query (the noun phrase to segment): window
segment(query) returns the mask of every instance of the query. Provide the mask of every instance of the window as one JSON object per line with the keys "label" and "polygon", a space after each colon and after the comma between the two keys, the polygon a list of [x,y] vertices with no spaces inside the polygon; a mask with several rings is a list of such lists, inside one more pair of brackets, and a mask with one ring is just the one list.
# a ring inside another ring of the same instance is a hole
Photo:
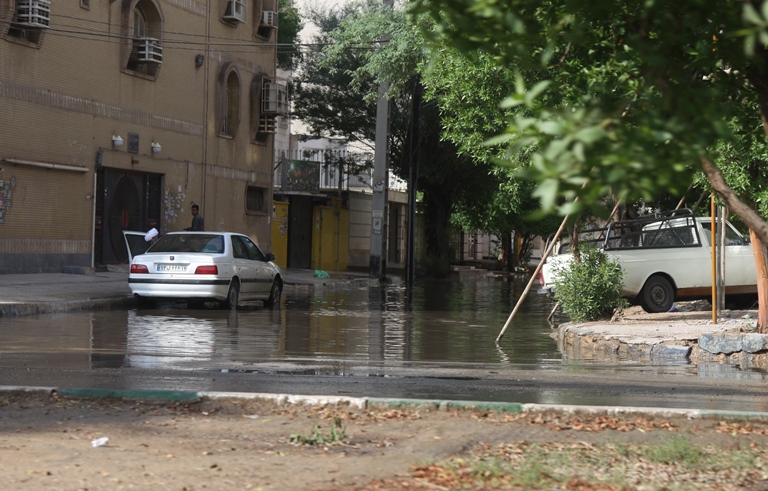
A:
{"label": "window", "polygon": [[253,5],[253,32],[255,36],[268,40],[270,39],[275,30],[278,26],[278,0],[254,0]]}
{"label": "window", "polygon": [[246,212],[250,214],[263,214],[267,211],[265,203],[265,198],[267,195],[266,189],[253,186],[247,186],[246,195]]}
{"label": "window", "polygon": [[153,0],[139,0],[132,9],[129,16],[131,25],[123,27],[126,34],[124,47],[128,55],[124,68],[131,74],[141,75],[155,80],[163,60],[162,33],[163,23],[160,10]]}
{"label": "window", "polygon": [[232,236],[233,256],[240,259],[246,259],[262,261],[266,260],[265,256],[255,243],[252,242],[248,237],[242,236]]}
{"label": "window", "polygon": [[237,72],[232,64],[225,64],[220,73],[220,80],[224,77],[225,83],[220,83],[221,100],[219,134],[225,136],[234,137],[237,132],[240,116],[240,80]]}
{"label": "window", "polygon": [[13,18],[8,29],[7,34],[8,38],[12,40],[17,40],[35,47],[39,47],[44,33],[50,26],[50,0],[17,0],[13,14]]}
{"label": "window", "polygon": [[250,112],[250,123],[249,130],[251,143],[266,143],[266,138],[267,134],[259,133],[261,113],[260,107],[261,103],[261,92],[265,75],[263,74],[256,74],[251,81],[249,106]]}
{"label": "window", "polygon": [[261,250],[250,239],[246,237],[241,237],[247,249],[249,257],[253,260],[264,261],[266,260],[265,256]]}

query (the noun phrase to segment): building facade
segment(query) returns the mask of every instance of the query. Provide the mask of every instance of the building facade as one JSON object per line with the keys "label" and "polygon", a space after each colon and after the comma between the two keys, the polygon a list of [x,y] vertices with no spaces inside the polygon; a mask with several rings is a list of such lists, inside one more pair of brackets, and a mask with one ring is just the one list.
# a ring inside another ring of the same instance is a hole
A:
{"label": "building facade", "polygon": [[154,225],[163,233],[191,226],[190,206],[199,205],[207,229],[245,232],[270,252],[271,238],[273,140],[279,114],[287,112],[286,90],[276,78],[277,0],[31,0],[0,0],[0,273],[57,272],[68,266],[89,267],[127,262],[122,230],[146,231]]}

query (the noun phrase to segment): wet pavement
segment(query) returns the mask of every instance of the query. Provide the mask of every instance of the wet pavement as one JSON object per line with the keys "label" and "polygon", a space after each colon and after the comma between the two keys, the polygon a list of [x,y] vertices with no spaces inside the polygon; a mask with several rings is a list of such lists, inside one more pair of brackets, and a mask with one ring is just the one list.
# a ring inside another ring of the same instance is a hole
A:
{"label": "wet pavement", "polygon": [[[131,306],[135,303],[127,282],[128,274],[127,265],[109,266],[109,271],[97,272],[90,274],[51,273],[39,274],[0,274],[0,317],[109,308]],[[302,289],[308,291],[317,291],[374,285],[379,284],[377,280],[370,279],[366,274],[350,272],[336,273],[330,278],[314,277],[314,270],[294,269],[283,269],[283,275],[286,286]]]}
{"label": "wet pavement", "polygon": [[529,296],[499,346],[494,341],[525,284],[520,278],[480,278],[469,281],[419,281],[410,296],[398,282],[383,287],[363,275],[348,274],[327,280],[312,277],[312,271],[288,271],[281,310],[264,309],[259,302],[241,305],[237,312],[167,303],[155,309],[138,309],[129,295],[125,272],[98,273],[92,277],[73,275],[8,275],[0,285],[1,308],[31,315],[0,316],[0,385],[83,387],[126,390],[190,390],[304,394],[322,396],[379,397],[555,404],[644,406],[765,411],[765,372],[728,364],[693,364],[688,361],[575,358],[564,357],[557,342],[557,329],[545,322],[553,303],[538,295]]}

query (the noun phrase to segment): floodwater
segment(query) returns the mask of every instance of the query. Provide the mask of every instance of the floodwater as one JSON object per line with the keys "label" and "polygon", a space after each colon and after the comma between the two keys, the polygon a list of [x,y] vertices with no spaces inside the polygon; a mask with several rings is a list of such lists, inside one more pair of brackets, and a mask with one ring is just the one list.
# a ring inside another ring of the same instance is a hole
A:
{"label": "floodwater", "polygon": [[125,311],[100,311],[0,319],[0,360],[3,366],[22,364],[26,366],[91,367],[192,368],[196,367],[235,368],[265,361],[323,361],[470,364],[560,365],[561,359],[551,326],[546,320],[553,306],[552,301],[533,292],[527,297],[498,347],[494,342],[526,285],[520,280],[481,279],[469,281],[426,281],[418,283],[410,300],[403,285],[327,292],[313,295],[286,289],[281,310],[264,309],[259,302],[243,306],[234,313],[212,307],[192,309],[183,304],[160,304],[157,309],[133,309]]}
{"label": "floodwater", "polygon": [[588,360],[565,357],[558,349],[554,328],[546,320],[554,305],[551,299],[530,292],[498,346],[495,341],[526,285],[522,279],[485,279],[466,281],[421,281],[409,299],[403,286],[376,287],[311,294],[293,286],[286,289],[281,310],[264,309],[260,302],[242,305],[235,313],[214,308],[189,308],[184,304],[161,303],[157,308],[72,313],[0,319],[0,385],[236,391],[498,401],[665,407],[693,407],[730,410],[768,411],[764,371],[723,364],[698,365],[682,362],[648,364],[627,360]]}

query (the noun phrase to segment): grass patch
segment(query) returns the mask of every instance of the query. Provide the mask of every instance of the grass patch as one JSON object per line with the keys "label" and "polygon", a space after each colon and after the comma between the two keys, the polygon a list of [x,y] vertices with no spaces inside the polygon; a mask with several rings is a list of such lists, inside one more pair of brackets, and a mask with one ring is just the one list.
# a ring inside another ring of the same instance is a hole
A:
{"label": "grass patch", "polygon": [[413,469],[415,477],[446,488],[516,489],[537,490],[566,489],[585,489],[605,491],[621,491],[643,489],[677,491],[745,489],[751,484],[768,478],[768,452],[759,447],[743,449],[715,449],[708,445],[698,444],[685,435],[662,436],[653,444],[640,445],[603,443],[533,443],[520,442],[492,447],[484,445],[470,458],[456,457]]}
{"label": "grass patch", "polygon": [[341,418],[335,417],[332,425],[327,435],[324,435],[320,425],[313,426],[311,433],[307,435],[295,434],[291,434],[289,437],[289,443],[300,445],[328,445],[341,442],[345,436],[345,430]]}

